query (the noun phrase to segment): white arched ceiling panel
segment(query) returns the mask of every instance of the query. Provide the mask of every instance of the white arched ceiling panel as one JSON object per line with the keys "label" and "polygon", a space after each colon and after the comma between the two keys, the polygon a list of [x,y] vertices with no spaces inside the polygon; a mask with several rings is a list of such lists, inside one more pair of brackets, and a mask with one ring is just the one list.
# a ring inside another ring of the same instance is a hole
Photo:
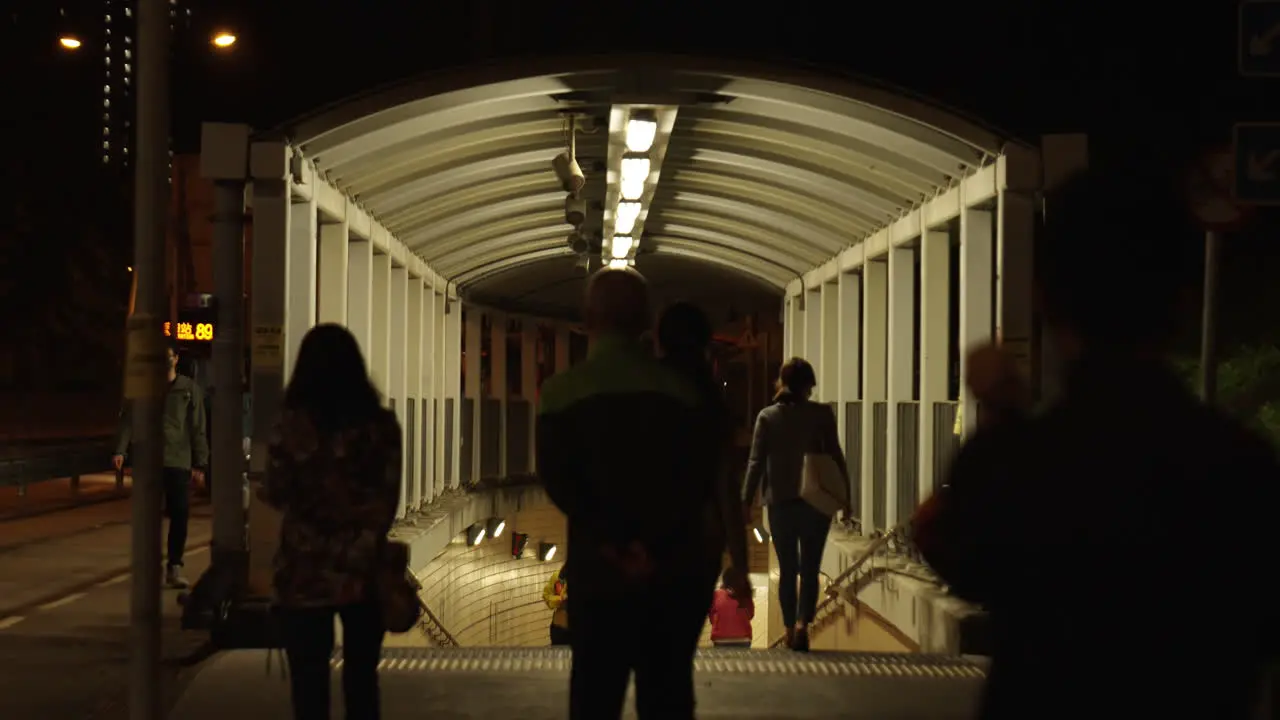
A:
{"label": "white arched ceiling panel", "polygon": [[[614,99],[633,102],[637,87],[672,98],[665,103],[679,106],[652,204],[648,207],[640,260],[669,253],[716,264],[780,288],[797,274],[878,230],[997,156],[1005,140],[965,119],[914,98],[860,81],[803,70],[715,59],[657,56],[538,59],[452,71],[362,96],[287,126],[282,130],[327,179],[348,193],[387,229],[447,277],[462,285],[569,254],[561,189],[549,161],[565,148],[564,109],[607,117]],[[604,195],[604,174],[586,161],[589,227]],[[606,159],[608,133],[578,134],[579,158]]]}

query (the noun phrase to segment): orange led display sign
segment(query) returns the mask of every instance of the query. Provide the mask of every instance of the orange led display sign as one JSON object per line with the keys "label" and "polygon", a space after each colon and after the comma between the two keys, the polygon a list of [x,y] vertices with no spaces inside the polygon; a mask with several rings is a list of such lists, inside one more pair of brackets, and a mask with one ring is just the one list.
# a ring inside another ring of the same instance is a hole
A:
{"label": "orange led display sign", "polygon": [[165,337],[172,337],[181,342],[211,342],[214,337],[214,323],[206,323],[176,322],[178,323],[164,322],[163,327]]}

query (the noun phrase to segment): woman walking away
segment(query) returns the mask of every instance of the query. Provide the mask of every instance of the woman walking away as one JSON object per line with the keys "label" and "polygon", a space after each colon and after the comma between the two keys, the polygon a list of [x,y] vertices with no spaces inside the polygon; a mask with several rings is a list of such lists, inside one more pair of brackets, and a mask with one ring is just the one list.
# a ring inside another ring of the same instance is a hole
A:
{"label": "woman walking away", "polygon": [[[808,628],[816,613],[821,562],[832,519],[800,497],[806,453],[828,454],[835,462],[848,485],[848,471],[839,441],[835,415],[829,407],[809,400],[817,381],[812,365],[801,358],[792,358],[781,367],[773,403],[763,409],[757,417],[743,491],[743,499],[747,516],[758,491],[766,507],[780,572],[778,594],[790,649],[802,652],[809,651]],[[846,493],[846,516],[851,514]]]}
{"label": "woman walking away", "polygon": [[735,568],[729,566],[723,573],[722,586],[715,593],[711,609],[708,615],[711,626],[711,640],[716,647],[728,647],[751,648],[753,634],[752,621],[755,613],[754,600],[750,594],[744,596],[734,589],[743,585],[742,581],[737,575],[741,573]]}
{"label": "woman walking away", "polygon": [[721,384],[716,380],[709,356],[712,337],[712,328],[709,320],[700,308],[688,302],[679,302],[670,306],[662,313],[657,326],[658,349],[663,363],[693,382],[702,400],[708,423],[711,446],[705,449],[715,455],[714,499],[707,509],[707,588],[712,588],[722,567],[727,549],[731,566],[741,571],[733,575],[736,590],[743,596],[750,596],[751,590],[747,574],[747,547],[746,528],[739,515],[737,486],[728,473],[728,455],[732,442],[732,430]]}
{"label": "woman walking away", "polygon": [[375,583],[399,499],[402,433],[393,413],[382,408],[379,394],[370,381],[356,339],[342,326],[328,324],[314,327],[303,339],[269,450],[269,465],[261,498],[284,513],[275,564],[274,586],[288,660],[295,720],[328,720],[330,716],[329,663],[334,647],[334,616],[340,617],[343,625],[343,684],[347,720],[379,720],[380,700],[377,672],[385,630]]}

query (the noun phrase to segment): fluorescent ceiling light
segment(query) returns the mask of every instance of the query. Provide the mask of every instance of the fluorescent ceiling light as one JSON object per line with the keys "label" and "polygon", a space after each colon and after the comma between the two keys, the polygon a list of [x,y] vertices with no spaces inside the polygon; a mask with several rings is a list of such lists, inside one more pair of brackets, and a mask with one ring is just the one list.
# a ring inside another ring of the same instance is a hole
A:
{"label": "fluorescent ceiling light", "polygon": [[621,184],[625,185],[629,183],[633,183],[638,182],[642,184],[647,181],[651,168],[651,162],[649,158],[641,156],[642,157],[623,157],[621,165]]}
{"label": "fluorescent ceiling light", "polygon": [[633,237],[625,235],[615,235],[612,240],[611,252],[614,259],[625,259],[631,250],[633,243]]}
{"label": "fluorescent ceiling light", "polygon": [[651,149],[656,137],[657,124],[655,115],[650,111],[641,111],[634,112],[626,127],[626,145],[628,150],[632,152],[643,153],[647,152]]}
{"label": "fluorescent ceiling light", "polygon": [[615,215],[614,232],[619,234],[626,235],[632,233],[642,208],[641,203],[637,202],[621,202],[618,206]]}
{"label": "fluorescent ceiling light", "polygon": [[614,259],[609,261],[608,267],[611,269],[624,269],[629,267],[629,262],[625,259]]}

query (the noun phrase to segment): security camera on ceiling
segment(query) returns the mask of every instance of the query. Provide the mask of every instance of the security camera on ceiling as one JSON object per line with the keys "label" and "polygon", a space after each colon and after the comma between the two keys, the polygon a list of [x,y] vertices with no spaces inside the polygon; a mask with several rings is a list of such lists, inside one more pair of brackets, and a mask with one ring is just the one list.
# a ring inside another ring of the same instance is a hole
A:
{"label": "security camera on ceiling", "polygon": [[555,157],[552,162],[552,166],[564,190],[569,193],[575,194],[581,191],[585,184],[586,179],[582,169],[575,158],[571,156],[569,152],[563,152]]}
{"label": "security camera on ceiling", "polygon": [[585,215],[587,207],[587,203],[585,199],[578,198],[571,194],[566,197],[565,204],[565,219],[568,224],[576,228],[582,225],[585,220]]}
{"label": "security camera on ceiling", "polygon": [[582,254],[588,251],[589,245],[588,241],[582,235],[575,231],[568,236],[567,243],[571,250],[576,254]]}

